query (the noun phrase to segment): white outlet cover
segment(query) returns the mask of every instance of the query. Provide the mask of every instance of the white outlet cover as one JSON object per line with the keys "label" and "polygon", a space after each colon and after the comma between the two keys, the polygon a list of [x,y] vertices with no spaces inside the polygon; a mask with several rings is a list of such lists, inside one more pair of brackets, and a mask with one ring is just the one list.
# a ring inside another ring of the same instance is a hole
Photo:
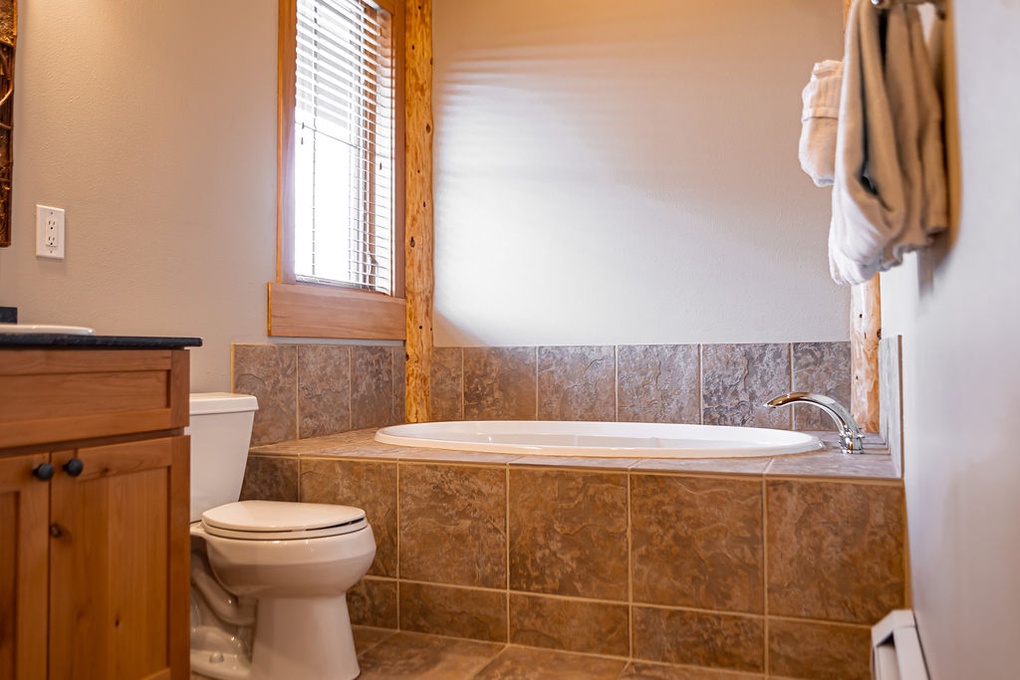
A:
{"label": "white outlet cover", "polygon": [[41,258],[56,259],[64,260],[65,248],[65,209],[47,206],[37,205],[36,255]]}

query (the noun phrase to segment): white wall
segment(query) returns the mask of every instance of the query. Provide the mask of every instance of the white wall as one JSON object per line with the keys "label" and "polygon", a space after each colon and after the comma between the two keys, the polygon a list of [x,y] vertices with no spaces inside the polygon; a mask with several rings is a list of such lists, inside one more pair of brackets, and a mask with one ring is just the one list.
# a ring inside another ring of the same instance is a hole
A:
{"label": "white wall", "polygon": [[436,344],[496,345],[847,340],[849,295],[829,280],[826,255],[830,192],[815,188],[796,162],[801,94],[814,62],[842,54],[842,3],[811,0],[733,0],[723,3],[700,0],[586,0],[487,2],[476,0],[434,0],[436,219]]}
{"label": "white wall", "polygon": [[1016,438],[1020,397],[1020,290],[1016,263],[1020,247],[1020,155],[1020,70],[1011,65],[1020,64],[1020,8],[1019,4],[985,1],[959,3],[955,11],[955,68],[949,64],[958,88],[947,115],[958,120],[958,137],[951,170],[957,185],[953,198],[958,216],[949,237],[902,268],[883,275],[883,334],[903,334],[906,483],[914,600],[922,641],[933,680],[1010,680],[1017,677],[1016,643],[1020,638],[1020,492],[1020,447]]}
{"label": "white wall", "polygon": [[[13,247],[0,250],[0,304],[19,306],[22,322],[88,324],[104,334],[180,335],[205,337],[205,347],[192,352],[192,389],[229,389],[229,342],[265,339],[266,282],[275,276],[276,2],[272,0],[145,0],[20,2],[16,73]],[[34,207],[37,203],[66,208],[66,259],[60,263],[34,257]]]}

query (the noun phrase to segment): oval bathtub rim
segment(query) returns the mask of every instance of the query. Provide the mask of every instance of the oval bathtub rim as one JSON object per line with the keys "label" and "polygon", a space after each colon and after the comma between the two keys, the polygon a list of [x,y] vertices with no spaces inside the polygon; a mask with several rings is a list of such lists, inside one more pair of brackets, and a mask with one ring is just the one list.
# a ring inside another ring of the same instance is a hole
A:
{"label": "oval bathtub rim", "polygon": [[[407,447],[470,452],[577,458],[642,459],[674,460],[767,458],[814,453],[824,450],[827,446],[817,437],[808,433],[781,429],[718,425],[597,421],[533,421],[487,420],[483,421],[439,421],[388,426],[377,430],[374,439],[381,443]],[[686,435],[690,441],[715,442],[714,446],[691,446],[667,448],[656,446],[618,446],[575,444],[570,445],[546,443],[541,444],[478,440],[483,437],[511,435],[524,429],[526,436],[572,436],[586,438],[653,437],[637,434],[651,430],[664,431],[675,436],[664,439],[678,439],[680,435]],[[441,438],[428,435],[443,429],[458,434],[465,439]],[[722,440],[718,437],[727,435],[736,439]],[[482,427],[490,429],[486,434],[477,431]],[[707,434],[715,435],[714,439],[705,438]],[[726,448],[720,448],[720,442],[727,444]],[[619,434],[620,430],[634,434]]]}

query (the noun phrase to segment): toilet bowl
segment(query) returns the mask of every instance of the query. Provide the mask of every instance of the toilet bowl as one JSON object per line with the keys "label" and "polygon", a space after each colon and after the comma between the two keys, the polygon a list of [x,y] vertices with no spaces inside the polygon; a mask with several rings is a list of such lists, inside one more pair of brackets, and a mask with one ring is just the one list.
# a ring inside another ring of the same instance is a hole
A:
{"label": "toilet bowl", "polygon": [[264,501],[237,501],[255,405],[253,396],[217,394],[192,396],[192,566],[192,614],[191,663],[193,672],[223,680],[343,680],[355,678],[359,673],[345,593],[366,574],[376,551],[374,536],[362,509],[336,505]]}

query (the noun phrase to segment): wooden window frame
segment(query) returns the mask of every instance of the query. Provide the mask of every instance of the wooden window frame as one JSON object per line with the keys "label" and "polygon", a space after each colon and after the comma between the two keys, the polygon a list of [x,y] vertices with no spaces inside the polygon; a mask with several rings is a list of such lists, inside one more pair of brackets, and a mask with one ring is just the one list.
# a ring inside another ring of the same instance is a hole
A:
{"label": "wooden window frame", "polygon": [[296,91],[296,0],[279,0],[277,238],[276,281],[268,284],[268,336],[351,339],[404,340],[406,336],[404,288],[404,208],[405,166],[404,115],[404,40],[405,24],[403,0],[370,0],[393,16],[395,76],[393,288],[393,295],[347,287],[319,285],[297,281],[294,270],[294,111]]}

